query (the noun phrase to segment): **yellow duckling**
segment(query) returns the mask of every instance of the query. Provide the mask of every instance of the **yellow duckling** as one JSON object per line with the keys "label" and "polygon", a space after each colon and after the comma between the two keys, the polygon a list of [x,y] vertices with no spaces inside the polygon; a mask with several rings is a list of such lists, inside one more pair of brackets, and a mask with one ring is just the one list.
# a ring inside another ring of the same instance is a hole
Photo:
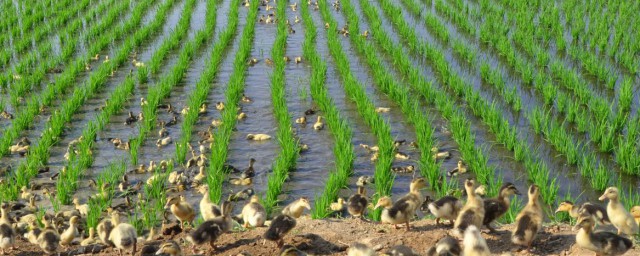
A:
{"label": "yellow duckling", "polygon": [[467,166],[465,166],[461,160],[457,162],[457,167],[447,172],[447,176],[449,177],[453,176],[457,176],[458,174],[462,174],[467,172],[468,170]]}
{"label": "yellow duckling", "polygon": [[345,205],[345,202],[343,198],[338,198],[337,201],[330,204],[330,208],[332,211],[336,211],[340,212],[344,210]]}
{"label": "yellow duckling", "polygon": [[309,210],[310,210],[310,204],[308,198],[304,197],[302,197],[297,200],[293,202],[288,205],[282,210],[282,214],[290,216],[295,218],[299,218],[303,213],[305,208]]}
{"label": "yellow duckling", "polygon": [[255,58],[250,58],[247,62],[247,63],[249,66],[253,66],[258,63],[258,60]]}
{"label": "yellow duckling", "polygon": [[246,137],[247,140],[260,141],[267,140],[271,139],[271,136],[266,134],[248,134]]}
{"label": "yellow duckling", "polygon": [[20,198],[24,200],[29,200],[33,195],[26,186],[23,186],[21,189],[21,194]]}
{"label": "yellow duckling", "polygon": [[366,30],[360,35],[363,37],[368,38],[369,34],[370,34],[368,30]]}
{"label": "yellow duckling", "polygon": [[609,199],[609,202],[607,206],[607,213],[611,222],[618,230],[618,234],[624,233],[625,234],[631,236],[638,234],[639,230],[639,227],[632,215],[626,210],[624,206],[619,200],[619,190],[615,187],[609,187],[599,199],[600,201],[604,201],[605,199]]}
{"label": "yellow duckling", "polygon": [[201,184],[204,180],[207,177],[205,171],[205,167],[200,165],[198,174],[194,177],[194,182]]}
{"label": "yellow duckling", "polygon": [[249,203],[244,206],[242,210],[242,217],[244,222],[243,227],[248,228],[249,226],[258,227],[263,227],[266,220],[267,214],[265,209],[260,203],[259,197],[257,195],[253,195],[250,199]]}
{"label": "yellow duckling", "polygon": [[297,15],[296,14],[294,21],[294,23],[299,23],[301,21]]}
{"label": "yellow duckling", "polygon": [[231,178],[229,179],[229,183],[235,185],[240,185],[244,186],[251,185],[252,183],[252,178],[248,177],[249,178]]}
{"label": "yellow duckling", "polygon": [[125,223],[120,223],[119,215],[117,211],[113,211],[112,215],[113,231],[112,229],[107,239],[118,249],[120,256],[123,250],[131,248],[132,250],[132,255],[134,255],[136,250],[137,241],[137,237],[136,230],[131,224]]}
{"label": "yellow duckling", "polygon": [[219,119],[213,119],[211,123],[211,126],[216,127],[220,127],[218,126],[222,125],[222,121]]}
{"label": "yellow duckling", "polygon": [[60,235],[60,240],[59,244],[64,248],[68,248],[71,244],[75,237],[79,236],[79,233],[77,228],[78,216],[74,216],[70,218],[69,223],[69,227],[61,234]]}
{"label": "yellow duckling", "polygon": [[630,213],[634,218],[634,219],[639,226],[640,224],[640,206],[633,206],[630,211]]}
{"label": "yellow duckling", "polygon": [[98,54],[94,55],[96,56],[91,57],[92,60],[99,60],[100,59],[100,55]]}
{"label": "yellow duckling", "polygon": [[199,193],[203,194],[203,197],[199,203],[199,206],[202,218],[206,221],[221,216],[221,209],[214,203],[210,200],[209,189],[207,185],[202,185],[198,190]]}
{"label": "yellow duckling", "polygon": [[242,112],[237,115],[237,120],[243,120],[247,118],[247,116],[245,112]]}
{"label": "yellow duckling", "polygon": [[225,106],[224,102],[217,102],[216,105],[216,109],[220,111],[224,110]]}
{"label": "yellow duckling", "polygon": [[288,6],[292,9],[293,12],[294,10],[294,13],[297,9],[297,2],[291,5]]}
{"label": "yellow duckling", "polygon": [[162,138],[157,140],[156,145],[159,149],[160,148],[169,144],[172,142],[172,138],[170,136],[166,136],[168,137]]}
{"label": "yellow duckling", "polygon": [[317,119],[318,120],[314,123],[313,128],[316,130],[322,130],[324,127],[324,123],[322,121],[322,116],[318,116]]}
{"label": "yellow duckling", "polygon": [[529,200],[527,204],[516,217],[516,228],[512,234],[512,243],[518,245],[525,246],[530,250],[533,241],[536,237],[537,233],[542,227],[543,215],[542,207],[539,201],[539,196],[540,192],[539,187],[535,185],[531,185],[529,188],[528,195]]}
{"label": "yellow duckling", "polygon": [[306,116],[302,116],[302,117],[296,119],[295,122],[297,124],[306,124]]}
{"label": "yellow duckling", "polygon": [[10,207],[8,203],[3,203],[0,207],[0,252],[4,255],[7,249],[11,248],[14,246],[17,233],[15,231],[12,226],[8,214],[9,209],[10,211]]}
{"label": "yellow duckling", "polygon": [[89,230],[89,236],[85,239],[81,241],[80,245],[82,246],[86,246],[91,245],[97,243],[96,239],[95,238],[95,229],[92,227],[90,227]]}
{"label": "yellow duckling", "polygon": [[454,228],[453,232],[454,236],[459,237],[463,237],[465,231],[469,226],[473,225],[481,228],[485,213],[484,206],[484,201],[480,196],[476,194],[475,189],[475,181],[471,179],[467,179],[465,182],[465,190],[468,196],[466,204],[463,207],[458,215],[454,224]]}
{"label": "yellow duckling", "polygon": [[177,197],[173,197],[169,198],[165,206],[165,209],[169,209],[180,222],[180,227],[184,229],[184,223],[186,220],[190,225],[196,216],[195,211],[191,205],[185,200],[184,196],[180,195],[182,196]]}
{"label": "yellow duckling", "polygon": [[388,113],[390,110],[390,108],[386,107],[377,107],[375,110],[376,113]]}
{"label": "yellow duckling", "polygon": [[565,212],[569,213],[570,217],[577,219],[581,213],[585,212],[589,214],[594,217],[597,224],[602,225],[607,225],[611,224],[607,213],[606,208],[602,207],[602,206],[589,203],[585,203],[581,206],[575,205],[569,201],[562,201],[559,205],[555,213],[561,212]]}
{"label": "yellow duckling", "polygon": [[245,103],[249,103],[252,102],[252,99],[244,94],[243,93],[241,100],[241,101]]}
{"label": "yellow duckling", "polygon": [[574,230],[579,230],[576,236],[576,243],[579,247],[596,252],[596,255],[619,255],[626,254],[624,253],[634,246],[632,240],[626,238],[607,231],[594,232],[594,228],[595,222],[593,217],[588,214],[582,214],[578,219],[578,223],[574,228]]}
{"label": "yellow duckling", "polygon": [[294,58],[295,63],[297,64],[302,62],[302,57],[300,56],[298,56]]}
{"label": "yellow duckling", "polygon": [[89,208],[88,204],[80,204],[79,198],[75,197],[73,199],[74,208],[83,216],[87,216],[89,209]]}
{"label": "yellow duckling", "polygon": [[106,59],[102,62],[104,63],[108,63],[110,60],[108,55],[106,55],[105,58]]}
{"label": "yellow duckling", "polygon": [[464,235],[463,244],[464,250],[462,255],[477,256],[490,256],[491,254],[485,239],[481,235],[479,230],[476,226],[472,225],[466,229]]}

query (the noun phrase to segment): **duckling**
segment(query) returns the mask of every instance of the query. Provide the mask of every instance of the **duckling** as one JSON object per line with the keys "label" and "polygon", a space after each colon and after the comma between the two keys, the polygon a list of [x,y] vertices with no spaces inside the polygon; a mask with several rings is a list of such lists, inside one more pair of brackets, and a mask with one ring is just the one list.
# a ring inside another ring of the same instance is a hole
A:
{"label": "duckling", "polygon": [[432,154],[432,158],[435,160],[448,159],[452,156],[451,155],[449,151],[444,151],[442,152],[435,152]]}
{"label": "duckling", "polygon": [[485,240],[481,235],[479,229],[474,225],[470,225],[464,233],[463,245],[464,249],[462,255],[469,256],[490,256],[491,253]]}
{"label": "duckling", "polygon": [[130,125],[138,121],[138,117],[133,114],[133,112],[129,111],[128,114],[127,118],[125,120],[125,125]]}
{"label": "duckling", "polygon": [[451,196],[445,196],[437,200],[428,204],[428,208],[431,213],[436,217],[436,224],[439,225],[440,223],[440,219],[445,219],[450,221],[450,224],[453,224],[463,206],[462,201],[455,197]]}
{"label": "duckling", "polygon": [[233,205],[227,201],[222,202],[222,216],[217,217],[213,219],[203,222],[197,229],[192,232],[187,236],[187,240],[194,245],[200,245],[208,241],[213,250],[216,250],[215,242],[222,234],[227,232],[233,227],[233,222],[231,214],[233,209]]}
{"label": "duckling", "polygon": [[243,226],[244,228],[248,228],[250,226],[256,227],[260,227],[264,226],[266,219],[267,214],[265,209],[260,203],[259,197],[257,195],[253,195],[250,200],[250,202],[245,205],[242,210]]}
{"label": "duckling", "polygon": [[115,225],[114,224],[111,219],[106,218],[108,219],[104,219],[98,224],[96,229],[98,233],[98,237],[102,243],[109,246],[113,246],[113,243],[109,240],[109,236]]}
{"label": "duckling", "polygon": [[76,197],[74,197],[73,200],[74,208],[83,216],[87,216],[89,209],[89,208],[88,204],[80,204],[79,199]]}
{"label": "duckling", "polygon": [[92,60],[99,60],[100,59],[100,55],[98,54],[94,55],[96,56],[91,57]]}
{"label": "duckling", "polygon": [[238,114],[236,118],[238,119],[236,120],[243,120],[247,118],[247,114],[244,112],[242,112]]}
{"label": "duckling", "polygon": [[297,2],[293,3],[295,4],[289,5],[289,6],[292,10],[293,11],[295,12],[297,8]]}
{"label": "duckling", "polygon": [[529,200],[527,204],[516,217],[516,228],[513,232],[512,237],[512,242],[517,245],[526,246],[531,250],[531,245],[542,225],[543,215],[542,207],[539,201],[539,193],[540,195],[539,187],[535,185],[530,185],[528,193]]}
{"label": "duckling", "polygon": [[397,245],[392,247],[383,254],[383,255],[388,256],[420,256],[420,254],[416,253],[414,250],[407,246],[403,245]]}
{"label": "duckling", "polygon": [[467,179],[465,182],[465,190],[468,196],[466,204],[464,205],[456,219],[454,226],[453,234],[458,237],[462,237],[465,231],[469,226],[474,225],[477,227],[482,225],[485,213],[484,206],[484,202],[480,196],[475,193],[475,181],[471,179]]}
{"label": "duckling", "polygon": [[85,239],[81,241],[80,245],[82,246],[86,246],[91,245],[96,243],[95,234],[95,229],[92,227],[90,227],[89,230],[89,236]]}
{"label": "duckling", "polygon": [[324,127],[324,123],[322,121],[322,116],[318,116],[316,121],[313,126],[314,130],[322,130]]}
{"label": "duckling", "polygon": [[162,244],[161,243],[159,250],[154,254],[158,255],[163,254],[167,254],[171,256],[182,256],[182,251],[178,243],[172,240],[167,241]]}
{"label": "duckling", "polygon": [[630,213],[634,218],[637,224],[640,225],[640,206],[633,206],[630,211]]}
{"label": "duckling", "polygon": [[108,63],[110,60],[108,55],[106,55],[104,60],[103,63]]}
{"label": "duckling", "polygon": [[403,160],[407,160],[411,158],[410,157],[408,154],[400,152],[396,152],[394,156],[395,156],[395,159]]}
{"label": "duckling", "polygon": [[255,58],[251,58],[247,61],[247,65],[252,66],[253,66],[258,63],[258,60]]}
{"label": "duckling", "polygon": [[293,202],[288,205],[282,210],[282,214],[291,216],[294,218],[299,218],[303,213],[305,208],[309,210],[310,210],[310,205],[309,201],[307,197],[300,197],[299,199]]}
{"label": "duckling", "polygon": [[454,256],[461,255],[462,250],[457,240],[450,236],[445,236],[439,240],[436,244],[427,251],[426,256]]}
{"label": "duckling", "polygon": [[132,250],[132,255],[136,255],[135,254],[137,243],[137,239],[136,230],[131,224],[125,223],[120,223],[120,217],[118,211],[113,211],[112,214],[112,220],[111,220],[114,225],[113,229],[108,236],[108,240],[112,242],[119,252],[119,255],[123,256],[123,250],[131,248]]}
{"label": "duckling", "polygon": [[60,237],[57,231],[51,226],[51,222],[45,218],[47,217],[43,215],[43,222],[45,226],[43,230],[38,237],[37,241],[39,246],[44,252],[48,254],[52,254],[56,252],[58,245],[60,241]]}
{"label": "duckling", "polygon": [[375,110],[376,113],[388,113],[390,110],[390,108],[386,107],[377,107]]}
{"label": "duckling", "polygon": [[574,205],[571,201],[565,201],[560,203],[555,213],[562,212],[568,212],[571,218],[578,218],[582,212],[586,212],[595,218],[596,223],[600,225],[607,225],[611,224],[607,213],[606,208],[602,207],[602,206],[589,203],[585,203],[581,206]]}
{"label": "duckling", "polygon": [[251,140],[258,141],[268,140],[271,139],[271,136],[266,134],[248,134],[246,137],[247,140]]}
{"label": "duckling", "polygon": [[298,64],[302,62],[302,57],[300,56],[298,56],[294,58],[294,62],[297,64]]}
{"label": "duckling", "polygon": [[191,224],[196,217],[195,211],[191,205],[185,200],[184,196],[180,195],[182,196],[176,197],[172,197],[168,199],[164,209],[170,208],[169,209],[180,222],[180,227],[184,229],[184,222],[186,221]]}
{"label": "duckling", "polygon": [[21,156],[23,156],[29,151],[30,147],[30,145],[20,146],[22,145],[13,145],[9,147],[10,154],[11,153],[17,153]]}
{"label": "duckling", "polygon": [[254,190],[250,188],[246,188],[248,189],[244,189],[234,194],[230,195],[229,196],[229,201],[234,201],[245,200],[249,198],[254,194]]}
{"label": "duckling", "polygon": [[274,64],[273,60],[269,59],[271,58],[266,58],[265,60],[265,64],[269,66],[272,66]]}
{"label": "duckling", "polygon": [[172,138],[170,136],[166,136],[168,137],[162,138],[157,140],[156,145],[159,149],[160,148],[169,144],[172,142]]}
{"label": "duckling", "polygon": [[221,213],[221,209],[214,203],[210,200],[209,191],[209,189],[207,185],[205,185],[200,187],[199,192],[204,195],[199,204],[200,212],[202,217],[205,221],[213,219],[222,215]]}
{"label": "duckling", "polygon": [[578,218],[578,222],[574,229],[575,230],[579,230],[576,236],[576,243],[579,247],[596,252],[596,255],[622,255],[634,246],[632,240],[626,238],[607,231],[593,232],[593,228],[595,223],[594,218],[585,213]]}
{"label": "duckling", "polygon": [[16,232],[13,228],[9,220],[8,211],[10,207],[8,203],[3,203],[0,207],[0,214],[1,212],[0,221],[0,251],[3,256],[8,248],[12,248],[15,243]]}
{"label": "duckling", "polygon": [[284,244],[283,237],[288,233],[296,226],[296,218],[287,214],[282,214],[273,219],[269,227],[263,235],[264,240],[274,241],[278,248],[282,248]]}
{"label": "duckling", "polygon": [[354,217],[362,219],[368,205],[368,201],[366,193],[366,190],[364,186],[358,186],[357,191],[357,193],[348,198],[347,208],[349,213],[352,217]]}
{"label": "duckling", "polygon": [[220,111],[224,110],[225,106],[224,102],[217,102],[216,105],[216,109]]}
{"label": "duckling", "polygon": [[255,176],[255,172],[254,165],[256,161],[254,158],[250,158],[249,162],[249,166],[246,169],[241,172],[241,178],[250,178]]}
{"label": "duckling", "polygon": [[361,35],[362,37],[367,38],[368,38],[369,34],[370,34],[368,30],[365,30]]}
{"label": "duckling", "polygon": [[384,197],[379,198],[377,203],[374,208],[375,209],[380,208],[378,207],[383,207],[381,218],[381,222],[391,224],[397,229],[397,224],[402,224],[408,222],[406,218],[411,218],[403,214],[405,213],[396,208],[393,208],[393,203],[391,198],[387,196],[382,196]]}
{"label": "duckling", "polygon": [[218,126],[222,125],[222,121],[219,119],[213,119],[211,123],[211,126],[216,127],[220,127]]}
{"label": "duckling", "polygon": [[639,230],[639,226],[635,221],[633,217],[625,208],[623,204],[619,200],[619,193],[617,187],[609,187],[599,199],[601,201],[609,198],[609,202],[607,206],[607,213],[609,217],[611,222],[618,230],[618,234],[624,233],[625,234],[631,236],[638,234]]}
{"label": "duckling", "polygon": [[344,203],[345,203],[344,199],[340,197],[341,198],[338,198],[336,202],[332,202],[330,205],[330,209],[333,211],[335,211],[339,212],[343,211],[345,207]]}
{"label": "duckling", "polygon": [[294,23],[299,23],[301,21],[299,17],[296,15],[294,21]]}
{"label": "duckling", "polygon": [[493,221],[499,218],[503,215],[508,211],[510,205],[510,201],[509,197],[513,195],[520,195],[520,193],[517,189],[513,183],[507,182],[500,189],[497,198],[485,199],[484,202],[485,216],[484,214],[483,225],[487,226],[491,232],[495,232],[495,229],[490,225]]}
{"label": "duckling", "polygon": [[61,234],[60,235],[60,240],[59,244],[64,248],[68,248],[69,246],[75,238],[75,237],[80,235],[79,234],[77,227],[78,218],[77,216],[73,216],[69,221],[69,227]]}
{"label": "duckling", "polygon": [[252,99],[244,94],[243,93],[241,100],[241,101],[245,103],[249,103],[252,102]]}
{"label": "duckling", "polygon": [[200,165],[198,174],[194,177],[194,182],[201,184],[206,177],[207,177],[205,173],[205,167]]}
{"label": "duckling", "polygon": [[43,232],[42,231],[37,225],[37,216],[36,219],[28,223],[28,228],[29,230],[24,236],[29,242],[30,243],[35,245],[39,245],[38,240],[39,235]]}
{"label": "duckling", "polygon": [[410,224],[409,223],[414,216],[416,211],[422,204],[423,197],[420,191],[422,188],[426,187],[426,182],[424,178],[416,178],[411,181],[410,187],[410,191],[405,195],[399,199],[393,204],[388,211],[388,217],[390,217],[385,220],[389,223],[396,225],[403,222],[406,224],[407,231],[411,230],[410,229]]}
{"label": "duckling", "polygon": [[460,159],[457,164],[457,167],[447,172],[447,177],[456,176],[459,174],[467,173],[468,169],[463,163]]}
{"label": "duckling", "polygon": [[394,172],[401,173],[411,173],[415,171],[415,169],[414,165],[408,165],[406,166],[393,167],[390,169]]}
{"label": "duckling", "polygon": [[[137,167],[129,171],[129,173],[139,174],[143,174],[147,172],[147,167],[143,164],[141,164]],[[153,172],[153,169],[151,169],[150,172]]]}
{"label": "duckling", "polygon": [[33,195],[26,186],[23,186],[21,189],[21,199],[26,200],[27,200],[33,196]]}
{"label": "duckling", "polygon": [[5,110],[4,110],[0,112],[0,117],[6,119],[12,119],[14,118],[13,114],[10,113]]}
{"label": "duckling", "polygon": [[370,247],[364,244],[360,243],[354,243],[349,246],[349,247],[347,251],[347,255],[350,256],[375,256],[376,254],[374,250]]}
{"label": "duckling", "polygon": [[356,182],[356,186],[364,186],[367,184],[372,184],[375,182],[374,177],[366,175],[364,175],[357,178],[359,179]]}
{"label": "duckling", "polygon": [[230,184],[237,185],[245,186],[253,184],[252,183],[252,178],[230,178],[229,181]]}
{"label": "duckling", "polygon": [[148,101],[143,97],[141,97],[140,100],[140,105],[141,107],[147,105],[148,105]]}
{"label": "duckling", "polygon": [[295,122],[297,124],[306,124],[306,116],[302,116],[302,117],[296,119]]}

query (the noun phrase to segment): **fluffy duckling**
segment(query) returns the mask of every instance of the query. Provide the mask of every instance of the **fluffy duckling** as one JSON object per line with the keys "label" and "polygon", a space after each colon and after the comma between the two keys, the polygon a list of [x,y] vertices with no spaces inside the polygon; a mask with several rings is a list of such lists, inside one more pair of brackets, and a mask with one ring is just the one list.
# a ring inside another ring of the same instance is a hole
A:
{"label": "fluffy duckling", "polygon": [[357,193],[348,198],[347,209],[349,213],[352,217],[356,217],[362,219],[364,215],[368,205],[368,201],[366,193],[366,190],[364,186],[357,186]]}
{"label": "fluffy duckling", "polygon": [[374,250],[370,247],[364,244],[360,243],[355,243],[350,245],[348,250],[347,251],[347,255],[350,256],[374,256],[376,255]]}
{"label": "fluffy duckling", "polygon": [[113,246],[113,243],[109,240],[109,236],[114,227],[114,223],[109,219],[103,219],[97,226],[98,237],[102,243],[109,246]]}
{"label": "fluffy duckling", "polygon": [[306,124],[306,116],[302,116],[302,117],[296,119],[295,122],[297,124]]}
{"label": "fluffy duckling", "polygon": [[288,205],[282,210],[282,214],[291,216],[295,218],[299,218],[303,213],[305,208],[309,210],[310,210],[310,204],[308,198],[304,197],[302,197],[297,200],[293,202]]}
{"label": "fluffy duckling", "polygon": [[615,234],[611,232],[602,231],[598,232],[593,232],[593,229],[595,222],[593,217],[583,213],[578,219],[578,224],[574,227],[574,231],[580,229],[576,235],[576,244],[582,248],[596,252],[596,255],[622,255],[633,246],[633,242],[629,239]]}
{"label": "fluffy duckling", "polygon": [[31,244],[38,245],[38,238],[42,231],[37,225],[37,219],[28,223],[28,228],[29,230],[24,236]]}
{"label": "fluffy duckling", "polygon": [[237,120],[243,120],[247,118],[247,114],[244,112],[242,112],[237,115]]}
{"label": "fluffy duckling", "polygon": [[485,213],[484,217],[483,224],[484,225],[489,228],[491,232],[495,232],[495,229],[490,225],[493,221],[499,218],[507,212],[509,208],[510,204],[510,196],[516,195],[520,195],[520,193],[517,189],[513,183],[507,182],[500,188],[498,196],[494,198],[484,200],[484,205]]}
{"label": "fluffy duckling", "polygon": [[396,152],[394,156],[396,158],[394,159],[402,160],[406,160],[410,159],[410,156],[408,154],[400,152]]}
{"label": "fluffy duckling", "polygon": [[80,245],[82,246],[86,246],[91,245],[96,243],[95,234],[95,229],[92,227],[90,227],[89,230],[89,236],[85,239],[81,241]]}
{"label": "fluffy duckling", "polygon": [[9,219],[8,212],[10,208],[9,204],[3,203],[0,207],[0,214],[1,212],[0,221],[0,251],[3,256],[8,248],[13,248],[15,241],[16,233],[11,224]]}
{"label": "fluffy duckling", "polygon": [[104,60],[103,63],[108,63],[110,60],[108,55],[106,55]]}
{"label": "fluffy duckling", "polygon": [[449,177],[453,176],[457,176],[458,174],[462,174],[467,172],[468,170],[467,166],[465,166],[461,160],[457,162],[457,167],[447,172],[447,176]]}
{"label": "fluffy duckling", "polygon": [[221,213],[221,209],[214,203],[210,200],[209,191],[209,190],[208,186],[204,185],[205,186],[200,187],[199,192],[204,195],[199,204],[201,215],[205,221],[213,219],[222,215]]}
{"label": "fluffy duckling", "polygon": [[24,187],[21,187],[21,194],[20,198],[24,200],[29,200],[33,195],[30,191],[26,186],[22,186]]}
{"label": "fluffy duckling", "polygon": [[461,254],[462,250],[457,240],[449,236],[445,236],[439,240],[436,244],[427,251],[426,256],[456,256]]}
{"label": "fluffy duckling", "polygon": [[333,211],[337,211],[340,212],[344,210],[345,206],[345,202],[343,198],[338,198],[336,202],[332,202],[330,205],[330,209]]}
{"label": "fluffy duckling", "polygon": [[88,214],[89,208],[88,204],[80,204],[79,198],[75,197],[73,199],[74,208],[83,216],[85,216]]}
{"label": "fluffy duckling", "polygon": [[254,158],[250,158],[249,163],[249,165],[246,169],[241,172],[241,177],[244,178],[250,178],[255,176],[255,170],[254,165],[256,161]]}
{"label": "fluffy duckling", "polygon": [[539,201],[539,193],[540,195],[539,187],[535,185],[531,185],[529,188],[528,195],[529,199],[527,204],[516,217],[516,228],[512,234],[512,242],[517,245],[526,246],[531,250],[531,245],[542,225],[543,215],[542,207]]}
{"label": "fluffy duckling", "polygon": [[229,195],[228,200],[231,201],[237,201],[249,199],[254,193],[254,190],[250,188],[247,188],[235,193],[236,194]]}
{"label": "fluffy duckling", "polygon": [[392,167],[391,171],[398,173],[411,173],[415,171],[415,169],[414,165],[408,165],[406,166]]}
{"label": "fluffy duckling", "polygon": [[22,145],[13,145],[9,147],[10,154],[11,153],[17,153],[21,156],[23,156],[29,151],[30,147],[30,145],[20,146]]}
{"label": "fluffy duckling", "polygon": [[481,235],[479,229],[474,225],[470,225],[467,229],[464,234],[463,245],[464,248],[463,255],[468,256],[490,256],[491,254],[485,239]]}
{"label": "fluffy duckling", "polygon": [[50,221],[43,215],[43,222],[45,226],[43,230],[38,237],[37,242],[39,246],[44,252],[48,254],[52,254],[56,252],[58,245],[60,241],[60,237],[57,231],[51,225]]}
{"label": "fluffy duckling", "polygon": [[439,225],[441,219],[449,220],[451,224],[453,224],[463,206],[462,201],[455,197],[451,196],[445,196],[437,200],[428,204],[428,208],[431,213],[436,217],[436,224]]}
{"label": "fluffy duckling", "polygon": [[302,57],[300,56],[298,56],[294,58],[295,63],[297,64],[302,62]]}
{"label": "fluffy duckling", "polygon": [[194,182],[201,184],[204,180],[207,177],[205,171],[205,167],[200,165],[198,174],[194,177]]}
{"label": "fluffy duckling", "polygon": [[157,140],[156,145],[159,149],[160,148],[169,144],[172,142],[172,138],[170,136],[166,136],[168,137],[162,138]]}
{"label": "fluffy duckling", "polygon": [[400,224],[406,223],[410,217],[406,216],[403,212],[393,207],[393,203],[391,198],[387,196],[379,198],[377,203],[374,208],[375,209],[380,208],[378,207],[383,207],[381,218],[381,222],[391,224],[397,229],[397,225]]}
{"label": "fluffy duckling", "polygon": [[136,230],[131,224],[125,223],[120,223],[120,217],[117,211],[113,211],[112,214],[112,220],[111,220],[114,225],[113,229],[108,236],[108,240],[112,242],[119,252],[119,255],[123,256],[123,250],[131,248],[132,252],[132,255],[135,255],[137,243],[137,237]]}
{"label": "fluffy duckling", "polygon": [[202,243],[208,242],[214,251],[216,249],[215,245],[215,241],[224,233],[228,232],[233,226],[233,222],[231,214],[233,209],[233,205],[230,202],[226,201],[222,203],[222,216],[217,217],[213,219],[205,221],[196,229],[187,236],[187,240],[193,244],[194,246],[204,244]]}
{"label": "fluffy duckling", "polygon": [[399,224],[404,222],[408,232],[411,228],[409,223],[414,216],[417,209],[421,206],[423,198],[420,189],[426,187],[426,182],[424,178],[415,178],[410,185],[410,192],[401,198],[391,206],[389,206],[391,202],[390,198],[383,200],[382,203],[386,205],[385,210],[383,210],[383,222],[393,224],[396,228],[398,223]]}
{"label": "fluffy duckling", "polygon": [[284,244],[283,237],[288,233],[296,226],[296,221],[295,217],[286,214],[282,214],[273,219],[269,227],[263,235],[264,240],[274,241],[278,248],[282,248]]}
{"label": "fluffy duckling", "polygon": [[471,179],[467,179],[465,182],[465,190],[468,196],[466,204],[464,205],[456,219],[454,226],[453,234],[458,237],[462,237],[465,231],[469,226],[473,225],[477,227],[481,226],[484,218],[485,213],[484,206],[484,202],[482,198],[476,194],[475,189],[475,181]]}
{"label": "fluffy duckling", "polygon": [[388,113],[390,110],[390,108],[386,107],[377,107],[375,110],[376,113]]}
{"label": "fluffy duckling", "polygon": [[637,224],[640,225],[640,206],[633,206],[630,211],[630,213],[634,218]]}
{"label": "fluffy duckling", "polygon": [[582,212],[586,212],[595,218],[596,223],[600,225],[607,225],[611,224],[607,213],[606,208],[602,207],[602,206],[589,203],[585,203],[581,206],[575,205],[569,201],[565,201],[560,203],[555,213],[562,212],[568,212],[571,218],[578,218]]}
{"label": "fluffy duckling", "polygon": [[243,225],[244,228],[248,228],[249,226],[258,227],[262,227],[266,220],[267,214],[265,209],[260,203],[259,197],[257,195],[253,195],[248,203],[243,207],[242,212],[242,217],[244,222]]}
{"label": "fluffy duckling", "polygon": [[368,38],[369,34],[370,34],[368,30],[366,30],[360,35],[363,37]]}
{"label": "fluffy duckling", "polygon": [[180,195],[182,196],[176,197],[172,197],[168,199],[164,209],[170,208],[169,209],[180,222],[180,227],[184,230],[184,222],[186,221],[191,224],[196,217],[195,211],[191,205],[185,200],[184,196]]}
{"label": "fluffy duckling", "polygon": [[229,179],[229,183],[233,185],[239,185],[244,186],[251,185],[252,183],[252,178],[248,177],[250,178],[231,178]]}
{"label": "fluffy duckling", "polygon": [[632,236],[639,233],[639,227],[632,215],[626,210],[624,206],[619,200],[619,190],[615,187],[609,187],[599,199],[601,201],[609,198],[609,202],[607,206],[607,213],[609,217],[611,222],[618,230],[618,234],[624,233],[624,234]]}
{"label": "fluffy duckling", "polygon": [[241,101],[245,103],[249,103],[252,102],[252,99],[244,94],[243,93],[241,100]]}
{"label": "fluffy duckling", "polygon": [[182,256],[182,251],[178,243],[172,240],[168,240],[170,241],[165,242],[161,245],[160,246],[159,250],[154,254],[158,255],[163,254],[167,254],[171,256]]}
{"label": "fluffy duckling", "polygon": [[370,146],[366,144],[359,144],[359,146],[365,149],[370,153],[374,152],[378,152],[379,151],[379,147],[374,145],[375,146]]}
{"label": "fluffy duckling", "polygon": [[77,216],[73,216],[69,221],[69,227],[61,234],[60,235],[60,240],[59,244],[64,248],[68,248],[77,235],[78,236],[80,235],[79,234],[77,226],[78,218]]}
{"label": "fluffy duckling", "polygon": [[322,130],[324,127],[324,123],[322,121],[322,116],[317,116],[317,120],[314,124],[313,126],[314,130]]}
{"label": "fluffy duckling", "polygon": [[266,134],[248,134],[246,137],[247,140],[260,141],[267,140],[271,139],[271,136]]}
{"label": "fluffy duckling", "polygon": [[367,184],[373,184],[375,181],[374,177],[366,175],[364,175],[357,178],[359,179],[356,182],[356,186],[364,186]]}
{"label": "fluffy duckling", "polygon": [[216,105],[216,109],[220,111],[224,110],[225,106],[224,102],[217,102]]}

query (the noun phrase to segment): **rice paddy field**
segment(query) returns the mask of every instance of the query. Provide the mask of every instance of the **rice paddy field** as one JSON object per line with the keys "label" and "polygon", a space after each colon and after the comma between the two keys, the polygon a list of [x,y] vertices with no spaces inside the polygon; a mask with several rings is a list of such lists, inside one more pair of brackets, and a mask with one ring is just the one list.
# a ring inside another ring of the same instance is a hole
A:
{"label": "rice paddy field", "polygon": [[[270,214],[303,195],[311,199],[313,218],[327,218],[331,201],[353,194],[359,176],[374,177],[369,192],[374,200],[384,195],[403,195],[414,177],[424,177],[430,185],[426,193],[433,198],[460,193],[464,179],[472,177],[487,188],[486,197],[494,197],[503,183],[512,182],[523,192],[531,184],[539,185],[550,221],[569,221],[568,215],[552,213],[560,201],[594,202],[609,185],[624,190],[622,201],[628,208],[640,204],[640,114],[640,69],[640,1],[539,0],[535,1],[484,0],[329,0],[264,2],[257,0],[85,0],[40,1],[0,0],[0,180],[0,201],[28,200],[26,193],[39,196],[40,213],[73,209],[73,197],[90,206],[86,224],[95,226],[106,208],[124,203],[125,198],[146,198],[128,216],[140,234],[161,225],[167,196],[183,195],[195,206],[202,197],[194,185],[208,184],[212,201],[238,197],[237,192],[257,193]],[[526,201],[526,195],[514,200],[502,223],[511,223]],[[248,186],[234,169],[244,170],[254,158],[255,175]],[[457,167],[459,160],[469,171],[448,177],[447,172]],[[249,140],[251,134],[269,134],[269,140]],[[124,173],[128,178],[124,189],[119,188]],[[370,218],[377,219],[380,211],[371,211]],[[314,129],[319,117],[324,129]]]}

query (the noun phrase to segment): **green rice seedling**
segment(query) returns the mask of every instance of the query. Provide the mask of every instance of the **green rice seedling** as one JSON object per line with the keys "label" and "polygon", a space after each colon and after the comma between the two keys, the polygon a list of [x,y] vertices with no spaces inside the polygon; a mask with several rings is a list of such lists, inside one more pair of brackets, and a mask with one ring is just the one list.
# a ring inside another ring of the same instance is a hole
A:
{"label": "green rice seedling", "polygon": [[590,182],[592,187],[598,191],[604,191],[609,185],[609,174],[605,166],[601,163],[594,171],[590,177]]}
{"label": "green rice seedling", "polygon": [[520,199],[516,194],[511,200],[508,208],[506,213],[500,218],[500,222],[503,223],[514,223],[518,214],[522,209],[523,208],[523,204],[522,199]]}

